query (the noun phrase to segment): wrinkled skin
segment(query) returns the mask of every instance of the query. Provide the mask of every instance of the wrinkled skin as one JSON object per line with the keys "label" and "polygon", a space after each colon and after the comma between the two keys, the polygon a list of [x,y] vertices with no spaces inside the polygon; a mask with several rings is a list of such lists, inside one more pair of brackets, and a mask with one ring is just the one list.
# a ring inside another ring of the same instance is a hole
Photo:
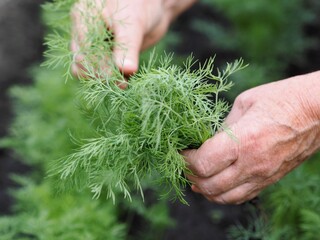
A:
{"label": "wrinkled skin", "polygon": [[[276,182],[318,150],[320,146],[320,87],[320,71],[309,74],[295,77],[257,87],[247,91],[238,96],[229,115],[226,120],[226,124],[230,129],[237,140],[235,140],[222,131],[204,143],[199,149],[185,150],[183,154],[193,174],[187,177],[193,182],[192,187],[193,191],[203,194],[208,200],[223,204],[238,204],[251,199],[258,195],[264,188]],[[107,0],[107,4],[103,4],[103,0],[95,0],[95,4],[101,11],[102,16],[106,23],[106,28],[112,29],[116,42],[122,47],[114,48],[113,57],[120,70],[127,76],[134,74],[138,68],[139,52],[158,42],[166,32],[172,20],[180,13],[192,5],[195,0]],[[91,11],[85,9],[85,2],[91,0],[81,0],[73,7],[72,16],[74,24],[73,30],[79,38],[74,38],[71,45],[75,52],[80,47],[86,33],[79,12]],[[73,65],[73,73],[79,74],[82,67],[80,63]],[[127,86],[123,85],[119,87],[125,88]]]}
{"label": "wrinkled skin", "polygon": [[193,183],[192,187],[193,191],[203,194],[208,200],[223,204],[240,204],[257,196],[265,187],[276,182],[300,164],[320,148],[320,71],[311,74],[300,76],[264,85],[251,89],[238,96],[228,117],[226,123],[232,131],[237,140],[233,139],[223,131],[207,141],[197,150],[187,150],[183,152],[191,170],[195,174],[187,176]]}

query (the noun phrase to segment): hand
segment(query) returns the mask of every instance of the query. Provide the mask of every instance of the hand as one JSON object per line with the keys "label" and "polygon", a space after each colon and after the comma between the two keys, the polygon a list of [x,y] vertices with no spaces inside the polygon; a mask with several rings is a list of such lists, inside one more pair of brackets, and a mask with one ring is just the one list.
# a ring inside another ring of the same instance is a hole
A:
{"label": "hand", "polygon": [[[73,30],[74,34],[71,46],[74,53],[85,40],[85,29],[82,14],[86,14],[86,12],[100,10],[95,15],[102,16],[108,29],[114,33],[114,39],[117,44],[113,52],[113,57],[115,62],[120,70],[125,76],[129,76],[136,72],[138,68],[139,56],[140,51],[145,49],[151,46],[160,40],[167,30],[171,21],[179,14],[190,6],[195,0],[132,0],[94,0],[95,9],[88,7],[88,0],[81,0],[73,7],[72,16],[74,25]],[[78,56],[78,63],[73,66],[74,75],[81,74],[80,69],[84,70],[80,63],[81,61],[81,56]]]}
{"label": "hand", "polygon": [[247,91],[238,96],[229,115],[226,119],[226,123],[238,141],[234,140],[224,132],[220,132],[205,142],[199,149],[183,151],[183,153],[191,171],[195,174],[187,176],[193,184],[192,190],[205,196],[208,200],[223,204],[240,204],[253,198],[269,185],[276,182],[320,148],[320,71],[310,74],[296,77],[260,86]]}

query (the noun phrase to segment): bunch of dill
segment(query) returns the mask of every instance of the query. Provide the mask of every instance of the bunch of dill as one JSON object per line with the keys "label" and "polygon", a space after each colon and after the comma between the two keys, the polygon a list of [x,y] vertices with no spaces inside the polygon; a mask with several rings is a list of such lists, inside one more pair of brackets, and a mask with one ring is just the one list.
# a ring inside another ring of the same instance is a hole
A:
{"label": "bunch of dill", "polygon": [[[82,1],[90,11],[81,12],[86,31],[86,41],[75,54],[82,56],[81,64],[85,70],[80,78],[81,88],[79,92],[80,100],[79,105],[86,116],[91,120],[96,135],[87,139],[78,139],[79,148],[72,154],[56,162],[51,170],[51,174],[60,176],[60,180],[79,189],[90,188],[95,198],[100,196],[103,191],[107,197],[115,200],[115,192],[122,192],[125,198],[131,199],[131,192],[134,188],[143,194],[143,180],[151,175],[160,186],[165,194],[173,191],[178,199],[185,203],[183,189],[189,182],[183,175],[188,171],[186,163],[179,152],[184,149],[198,147],[207,139],[213,136],[216,131],[222,128],[222,121],[230,106],[224,101],[219,99],[219,93],[229,90],[232,85],[228,80],[229,76],[243,67],[243,61],[239,60],[227,65],[226,69],[213,74],[214,58],[207,60],[204,64],[197,67],[191,57],[186,60],[183,67],[172,65],[172,55],[166,55],[158,59],[156,54],[151,54],[147,63],[141,66],[139,72],[131,77],[125,90],[120,89],[118,85],[126,79],[112,62],[112,49],[115,43],[112,42],[112,33],[105,30],[105,24],[98,9],[89,1]],[[52,66],[59,64],[70,67],[75,59],[64,47],[69,45],[65,43],[71,39],[66,37],[67,29],[61,29],[47,38],[47,65]],[[60,1],[56,0],[53,4],[57,7]]]}

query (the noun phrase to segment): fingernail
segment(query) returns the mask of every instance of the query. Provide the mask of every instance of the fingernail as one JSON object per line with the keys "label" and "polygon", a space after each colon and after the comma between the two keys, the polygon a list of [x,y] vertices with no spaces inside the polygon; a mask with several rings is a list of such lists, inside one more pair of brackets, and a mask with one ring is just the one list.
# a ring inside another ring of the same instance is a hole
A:
{"label": "fingernail", "polygon": [[138,68],[138,64],[132,60],[127,58],[125,59],[119,64],[118,65],[118,66],[123,73],[124,75],[129,76],[137,72]]}

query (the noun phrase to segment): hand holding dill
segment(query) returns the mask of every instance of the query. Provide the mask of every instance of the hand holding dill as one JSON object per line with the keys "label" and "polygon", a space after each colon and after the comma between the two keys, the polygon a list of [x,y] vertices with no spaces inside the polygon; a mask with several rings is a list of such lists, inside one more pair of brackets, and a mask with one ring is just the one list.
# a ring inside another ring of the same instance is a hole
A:
{"label": "hand holding dill", "polygon": [[[70,66],[74,63],[79,64],[77,56],[81,57],[82,74],[78,74],[81,86],[79,93],[80,100],[78,104],[90,121],[93,134],[86,139],[77,140],[79,147],[74,153],[57,161],[51,169],[50,174],[58,176],[63,185],[78,189],[90,189],[94,197],[98,198],[102,194],[109,198],[115,199],[119,192],[130,199],[133,190],[139,190],[143,196],[142,185],[146,178],[152,177],[161,187],[163,194],[169,194],[173,192],[173,196],[184,202],[183,188],[190,182],[183,176],[190,171],[180,151],[187,148],[198,147],[207,139],[213,136],[216,131],[222,128],[223,119],[229,108],[227,103],[219,99],[219,93],[226,91],[233,85],[227,80],[231,74],[243,68],[243,61],[239,60],[227,65],[224,71],[214,70],[214,59],[212,58],[202,65],[196,66],[191,57],[186,60],[183,67],[172,65],[172,56],[168,55],[157,60],[157,55],[151,54],[147,63],[141,66],[139,72],[131,76],[128,83],[118,62],[113,60],[117,43],[112,41],[112,33],[106,30],[101,5],[94,5],[91,1],[82,0],[81,3],[91,10],[87,13],[82,11],[83,32],[79,33],[82,44],[78,45],[77,50],[74,57],[70,59],[70,53],[57,57],[62,52],[54,43],[59,42],[61,46],[68,46],[69,38],[65,38],[58,34],[51,35],[47,42],[49,48],[47,52],[47,65],[54,66],[58,58],[64,66]],[[57,28],[66,35],[69,31],[60,24]],[[119,88],[119,84],[127,86],[124,90]],[[82,33],[88,36],[82,39]]]}
{"label": "hand holding dill", "polygon": [[298,166],[320,148],[319,138],[320,134],[320,102],[317,96],[320,90],[319,79],[320,71],[306,75],[303,75],[259,86],[248,90],[239,95],[225,121],[239,143],[234,142],[225,132],[220,132],[214,137],[208,140],[198,150],[185,150],[184,154],[194,175],[187,176],[193,182],[193,191],[203,194],[208,200],[222,204],[239,204],[252,199],[258,195],[263,189],[276,182]]}
{"label": "hand holding dill", "polygon": [[[228,90],[232,84],[226,80],[228,76],[243,67],[242,60],[237,61],[216,75],[212,75],[213,59],[209,59],[206,64],[194,71],[190,70],[193,63],[191,57],[185,64],[184,69],[171,64],[170,56],[163,58],[159,67],[154,68],[154,56],[150,56],[152,61],[147,65],[142,66],[140,71],[131,77],[126,90],[121,90],[116,84],[117,78],[105,80],[101,78],[83,80],[81,93],[85,109],[95,123],[96,129],[96,137],[84,140],[79,148],[75,153],[58,163],[58,170],[62,180],[84,183],[93,193],[95,198],[100,196],[101,192],[106,191],[108,197],[115,199],[115,192],[123,192],[124,196],[129,198],[133,189],[138,189],[142,193],[142,180],[149,175],[157,176],[157,181],[167,193],[173,190],[176,196],[183,202],[183,188],[188,184],[188,180],[182,176],[185,172],[189,172],[186,164],[179,152],[189,147],[199,147],[204,141],[212,136],[216,130],[222,128],[221,122],[229,108],[227,103],[218,99],[219,93]],[[210,101],[207,97],[215,95],[216,101]],[[204,80],[210,80],[216,83],[211,84]]]}
{"label": "hand holding dill", "polygon": [[[83,59],[88,53],[83,51],[84,44],[94,46],[95,42],[94,38],[99,37],[93,33],[93,26],[100,31],[99,39],[104,38],[110,45],[112,52],[101,49],[105,55],[101,60],[101,67],[110,72],[108,62],[112,60],[123,74],[128,77],[137,72],[139,63],[139,57],[140,51],[147,49],[159,41],[165,34],[170,24],[176,16],[193,4],[196,0],[183,0],[175,1],[161,0],[151,1],[147,0],[131,1],[107,0],[96,0],[92,1],[84,0],[79,0],[73,7],[71,13],[73,21],[73,33],[71,47],[75,55],[76,62],[73,66],[73,71],[75,75],[81,75],[85,74],[85,68],[82,63]],[[121,81],[120,87],[125,88],[126,84]],[[107,28],[109,31],[102,31]]]}

